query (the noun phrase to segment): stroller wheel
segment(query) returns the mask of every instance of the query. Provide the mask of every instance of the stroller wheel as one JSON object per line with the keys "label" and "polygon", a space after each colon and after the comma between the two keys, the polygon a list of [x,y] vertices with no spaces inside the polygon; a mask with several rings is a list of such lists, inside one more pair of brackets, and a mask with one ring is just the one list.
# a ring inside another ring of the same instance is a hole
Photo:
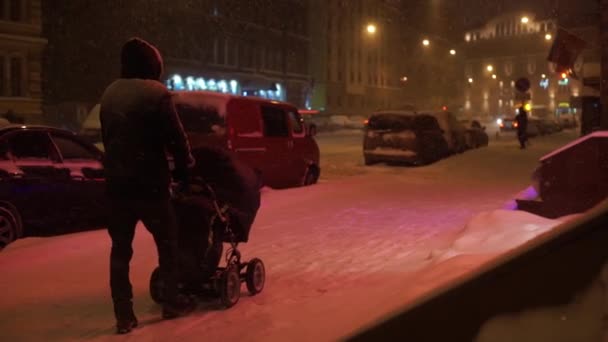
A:
{"label": "stroller wheel", "polygon": [[163,280],[162,280],[159,267],[156,267],[151,275],[149,288],[152,299],[157,303],[162,303],[164,299],[163,294],[165,285]]}
{"label": "stroller wheel", "polygon": [[246,282],[247,288],[251,295],[255,295],[259,293],[263,290],[265,283],[265,268],[263,263],[259,258],[254,258],[247,264],[246,277]]}
{"label": "stroller wheel", "polygon": [[240,292],[241,284],[240,277],[238,269],[234,266],[230,266],[221,274],[220,283],[220,299],[222,304],[225,308],[229,308],[235,305],[239,301],[240,297]]}

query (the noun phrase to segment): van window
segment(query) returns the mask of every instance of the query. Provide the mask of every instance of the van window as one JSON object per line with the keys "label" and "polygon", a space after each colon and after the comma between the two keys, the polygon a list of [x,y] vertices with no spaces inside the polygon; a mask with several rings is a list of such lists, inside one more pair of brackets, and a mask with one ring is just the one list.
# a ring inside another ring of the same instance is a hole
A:
{"label": "van window", "polygon": [[369,120],[368,124],[369,128],[379,130],[400,130],[411,129],[413,126],[413,117],[405,115],[397,114],[380,114],[376,115],[373,115]]}
{"label": "van window", "polygon": [[299,135],[304,134],[304,129],[303,120],[299,113],[298,113],[292,111],[288,112],[289,118],[291,124],[292,130],[294,134]]}
{"label": "van window", "polygon": [[268,106],[262,106],[262,117],[264,124],[264,132],[265,136],[270,137],[289,137],[289,130],[286,112],[280,108]]}
{"label": "van window", "polygon": [[216,134],[221,135],[225,130],[225,119],[218,113],[217,108],[200,106],[194,106],[182,103],[176,104],[176,109],[185,131],[190,132],[206,134]]}
{"label": "van window", "polygon": [[421,130],[430,131],[435,130],[439,131],[440,129],[439,125],[437,121],[434,117],[427,115],[420,115],[415,118],[415,125],[417,129]]}

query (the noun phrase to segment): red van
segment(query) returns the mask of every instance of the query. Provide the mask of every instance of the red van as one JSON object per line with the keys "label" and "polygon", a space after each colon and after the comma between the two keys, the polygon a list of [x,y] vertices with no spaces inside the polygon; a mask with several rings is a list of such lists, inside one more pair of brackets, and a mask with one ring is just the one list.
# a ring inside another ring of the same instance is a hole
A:
{"label": "red van", "polygon": [[244,97],[212,92],[194,91],[192,92],[174,92],[175,105],[193,148],[201,145],[210,144],[224,147],[235,152],[240,158],[261,173],[264,185],[274,188],[284,188],[315,184],[320,174],[318,145],[312,136],[306,129],[297,108],[291,104],[252,97]]}

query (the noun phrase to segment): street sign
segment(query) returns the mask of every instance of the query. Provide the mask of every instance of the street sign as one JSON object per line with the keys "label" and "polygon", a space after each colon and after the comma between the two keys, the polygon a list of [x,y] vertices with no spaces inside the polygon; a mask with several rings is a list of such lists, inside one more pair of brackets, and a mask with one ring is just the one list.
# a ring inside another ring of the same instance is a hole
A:
{"label": "street sign", "polygon": [[527,92],[530,88],[531,84],[528,78],[522,77],[523,78],[519,78],[515,83],[515,86],[517,90],[523,93]]}

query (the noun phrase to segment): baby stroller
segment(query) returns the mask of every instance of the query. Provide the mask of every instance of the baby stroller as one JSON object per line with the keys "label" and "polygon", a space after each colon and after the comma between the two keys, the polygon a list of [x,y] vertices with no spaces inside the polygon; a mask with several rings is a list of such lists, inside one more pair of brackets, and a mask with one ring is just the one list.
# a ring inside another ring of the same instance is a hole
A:
{"label": "baby stroller", "polygon": [[[180,253],[180,292],[186,295],[208,298],[219,298],[221,304],[226,308],[234,306],[240,298],[241,283],[245,282],[250,295],[256,295],[263,290],[265,282],[265,266],[259,258],[243,261],[237,245],[248,241],[250,230],[260,204],[259,176],[251,169],[223,150],[212,148],[198,148],[193,154],[199,166],[191,172],[198,176],[191,180],[189,193],[174,193],[172,199],[180,229],[179,247]],[[155,302],[162,303],[164,286],[158,266],[152,273],[150,281],[150,294]],[[225,255],[226,266],[219,267],[223,252],[224,242],[230,246]]]}

